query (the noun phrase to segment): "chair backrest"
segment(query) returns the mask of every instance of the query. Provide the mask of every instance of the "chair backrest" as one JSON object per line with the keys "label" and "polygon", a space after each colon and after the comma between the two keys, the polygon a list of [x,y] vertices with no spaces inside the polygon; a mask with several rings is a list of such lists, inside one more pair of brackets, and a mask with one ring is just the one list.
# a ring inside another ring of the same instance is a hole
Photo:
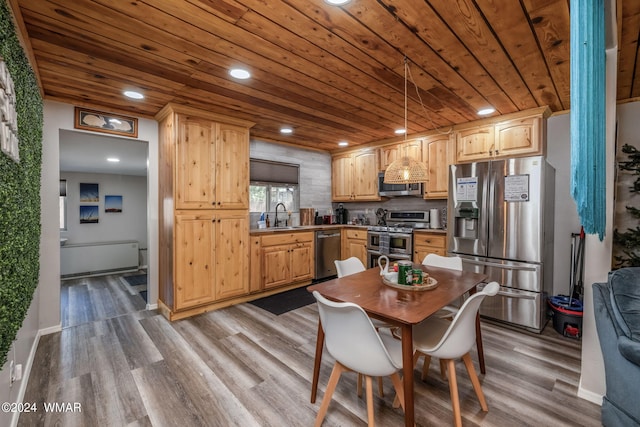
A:
{"label": "chair backrest", "polygon": [[493,296],[497,294],[500,287],[498,283],[494,281],[488,284],[481,290],[470,296],[464,303],[455,316],[448,329],[439,342],[429,353],[434,356],[445,359],[454,359],[462,356],[468,352],[474,344],[476,339],[476,316],[483,300],[487,296]]}
{"label": "chair backrest", "polygon": [[427,266],[431,266],[445,268],[462,271],[462,260],[460,257],[456,256],[449,257],[438,255],[434,253],[431,253],[426,255],[422,263],[423,265]]}
{"label": "chair backrest", "polygon": [[321,323],[325,336],[325,342],[327,350],[336,360],[348,368],[369,376],[387,376],[397,371],[402,366],[401,357],[396,357],[397,363],[390,355],[366,313],[359,305],[352,303],[337,303],[324,298],[317,290],[312,293],[317,301]]}
{"label": "chair backrest", "polygon": [[337,273],[338,278],[363,271],[367,270],[358,257],[351,257],[344,260],[335,260],[334,262],[336,267]]}

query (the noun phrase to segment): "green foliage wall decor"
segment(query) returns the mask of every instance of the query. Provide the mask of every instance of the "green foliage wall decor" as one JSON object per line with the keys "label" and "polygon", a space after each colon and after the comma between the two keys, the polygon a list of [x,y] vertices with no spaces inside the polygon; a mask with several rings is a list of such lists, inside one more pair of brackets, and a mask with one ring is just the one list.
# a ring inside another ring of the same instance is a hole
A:
{"label": "green foliage wall decor", "polygon": [[15,86],[20,162],[16,163],[3,153],[0,153],[0,367],[7,361],[7,353],[19,330],[30,306],[39,278],[39,255],[41,228],[40,221],[40,187],[43,121],[43,103],[34,73],[17,38],[10,11],[5,0],[0,0],[0,54],[5,62]]}
{"label": "green foliage wall decor", "polygon": [[[628,215],[635,219],[636,228],[628,228],[623,232],[619,232],[617,228],[614,231],[613,243],[620,249],[618,250],[623,253],[614,257],[617,267],[636,267],[640,266],[640,226],[637,225],[640,218],[640,209],[627,204],[625,207]],[[622,153],[626,154],[628,160],[619,162],[619,170],[629,172],[636,178],[628,189],[630,196],[636,195],[640,194],[640,150],[628,144],[624,144],[622,148]]]}

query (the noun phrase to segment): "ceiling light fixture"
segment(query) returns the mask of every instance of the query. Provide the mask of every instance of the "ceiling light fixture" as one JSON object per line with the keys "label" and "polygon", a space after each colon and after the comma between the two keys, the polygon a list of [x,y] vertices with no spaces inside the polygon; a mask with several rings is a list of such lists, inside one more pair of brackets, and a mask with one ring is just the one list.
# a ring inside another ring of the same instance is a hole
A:
{"label": "ceiling light fixture", "polygon": [[479,115],[488,115],[493,113],[497,110],[494,109],[496,108],[490,107],[479,110],[477,113]]}
{"label": "ceiling light fixture", "polygon": [[[397,184],[420,183],[427,181],[428,175],[428,171],[425,164],[420,160],[411,159],[406,155],[392,162],[385,171],[384,178],[385,183]],[[408,60],[405,55],[404,60],[404,140],[406,144],[407,134],[406,129],[408,128],[407,123],[407,82]]]}
{"label": "ceiling light fixture", "polygon": [[396,129],[394,132],[394,133],[399,135],[406,134],[406,129]]}
{"label": "ceiling light fixture", "polygon": [[114,162],[115,163],[120,162],[120,159],[119,158],[111,157],[106,159],[108,160],[106,161],[110,162]]}
{"label": "ceiling light fixture", "polygon": [[237,79],[246,80],[244,79],[249,79],[251,76],[250,72],[245,69],[239,68],[234,68],[229,71],[229,74],[233,77]]}
{"label": "ceiling light fixture", "polygon": [[127,90],[122,93],[127,97],[133,99],[143,99],[144,97],[145,96],[141,93],[136,91]]}
{"label": "ceiling light fixture", "polygon": [[325,2],[331,5],[338,6],[340,6],[350,2],[352,0],[325,0]]}
{"label": "ceiling light fixture", "polygon": [[283,127],[280,129],[280,133],[285,134],[291,134],[293,133],[293,129],[289,127]]}
{"label": "ceiling light fixture", "polygon": [[338,142],[338,145],[344,147],[344,146],[348,146],[350,144],[346,141],[342,141]]}

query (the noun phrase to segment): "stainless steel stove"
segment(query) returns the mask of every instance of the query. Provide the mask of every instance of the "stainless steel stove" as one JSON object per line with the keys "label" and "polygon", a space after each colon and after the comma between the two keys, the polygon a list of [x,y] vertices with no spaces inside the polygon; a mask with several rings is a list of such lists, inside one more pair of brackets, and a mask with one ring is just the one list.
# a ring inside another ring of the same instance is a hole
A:
{"label": "stainless steel stove", "polygon": [[413,229],[429,228],[429,212],[417,211],[389,211],[389,219],[383,218],[384,225],[372,226],[368,228],[367,239],[368,266],[373,267],[377,266],[378,258],[382,255],[386,255],[391,262],[402,260],[412,260],[413,250]]}

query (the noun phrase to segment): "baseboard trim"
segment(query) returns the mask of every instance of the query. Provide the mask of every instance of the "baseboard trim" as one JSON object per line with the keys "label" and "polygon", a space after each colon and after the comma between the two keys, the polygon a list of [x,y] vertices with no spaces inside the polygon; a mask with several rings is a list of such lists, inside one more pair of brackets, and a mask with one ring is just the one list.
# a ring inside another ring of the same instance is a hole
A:
{"label": "baseboard trim", "polygon": [[588,390],[582,387],[582,378],[578,387],[578,391],[577,396],[583,399],[598,405],[602,407],[603,396],[598,393]]}
{"label": "baseboard trim", "polygon": [[[38,330],[26,361],[25,362],[25,367],[23,371],[22,379],[20,381],[20,387],[17,396],[17,402],[23,402],[31,371],[39,343],[40,337],[42,336],[61,331],[61,324],[59,324],[54,326]],[[18,424],[20,413],[19,411],[13,414],[11,425],[12,427],[16,427]]]}
{"label": "baseboard trim", "polygon": [[148,311],[153,310],[159,309],[158,308],[158,304],[148,304],[147,303],[146,308]]}

